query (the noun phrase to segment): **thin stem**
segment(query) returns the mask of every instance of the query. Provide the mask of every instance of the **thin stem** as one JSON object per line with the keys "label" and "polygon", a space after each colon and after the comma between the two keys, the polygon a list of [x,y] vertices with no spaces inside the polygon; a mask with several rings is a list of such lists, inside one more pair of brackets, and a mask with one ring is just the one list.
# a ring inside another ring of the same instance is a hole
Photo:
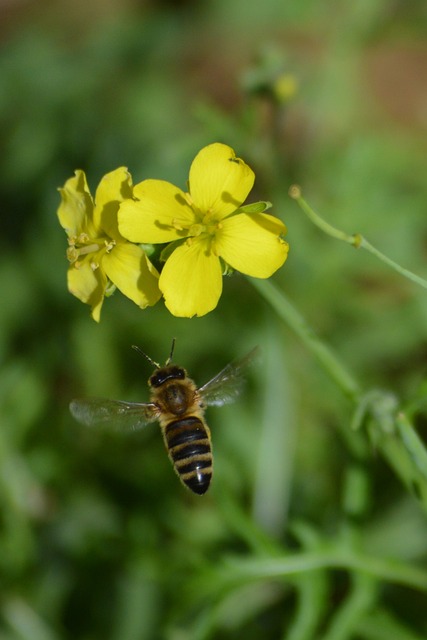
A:
{"label": "thin stem", "polygon": [[289,196],[297,202],[300,207],[311,221],[319,228],[332,237],[346,242],[354,246],[358,246],[355,235],[350,235],[334,227],[318,215],[305,200],[302,196],[301,188],[297,185],[292,185],[289,190]]}
{"label": "thin stem", "polygon": [[[391,393],[372,391],[363,394],[359,384],[328,346],[319,339],[300,314],[288,300],[283,292],[272,281],[251,278],[250,282],[262,297],[268,302],[278,315],[301,339],[309,351],[315,355],[325,370],[356,406],[356,419],[353,419],[353,426],[359,426],[367,416],[372,418],[368,423],[368,433],[372,442],[380,451],[403,482],[419,499],[423,507],[427,512],[427,453],[423,444],[416,434],[404,414],[398,411],[398,402]],[[368,440],[361,435],[362,431],[349,428],[340,422],[339,430],[352,454],[360,459],[366,458],[370,450]]]}
{"label": "thin stem", "polygon": [[401,275],[426,289],[427,289],[427,280],[415,274],[411,271],[403,267],[385,255],[377,249],[363,237],[361,233],[348,234],[338,229],[327,222],[313,210],[302,196],[300,187],[294,184],[289,190],[290,197],[295,200],[310,220],[320,229],[330,236],[343,241],[351,245],[356,248],[362,248],[368,251]]}
{"label": "thin stem", "polygon": [[[320,340],[299,312],[290,302],[276,284],[269,280],[250,278],[251,284],[272,307],[278,315],[301,339],[309,351],[315,355],[325,370],[349,399],[357,405],[360,401],[362,394],[361,389],[357,381],[328,346]],[[360,432],[348,429],[345,425],[340,424],[340,432],[352,454],[359,458],[365,458],[368,452],[366,440],[360,436]]]}
{"label": "thin stem", "polygon": [[353,376],[338,359],[336,355],[318,337],[307,323],[303,317],[291,303],[273,281],[257,279],[253,278],[249,280],[254,287],[261,295],[274,309],[281,319],[283,319],[301,339],[306,345],[309,350],[314,353],[330,376],[339,386],[346,395],[354,401],[358,401],[361,394],[361,390],[359,384]]}
{"label": "thin stem", "polygon": [[361,617],[372,609],[378,597],[378,583],[372,576],[362,572],[357,572],[352,575],[352,585],[350,593],[335,613],[330,623],[329,628],[323,633],[323,640],[342,640],[353,636]]}
{"label": "thin stem", "polygon": [[333,549],[324,551],[295,553],[291,556],[282,558],[278,557],[266,559],[262,558],[242,561],[238,560],[228,562],[224,577],[228,576],[232,582],[242,578],[262,579],[298,575],[302,573],[322,569],[341,569],[360,572],[383,581],[404,585],[423,591],[427,590],[427,571],[398,561],[376,556],[370,556],[346,550]]}
{"label": "thin stem", "polygon": [[421,277],[407,269],[401,266],[391,259],[386,256],[377,249],[367,241],[364,237],[360,235],[360,247],[365,249],[374,255],[396,271],[408,279],[423,287],[427,289],[427,281]]}
{"label": "thin stem", "polygon": [[294,618],[285,632],[283,638],[287,640],[312,640],[315,636],[316,629],[320,626],[322,618],[326,616],[327,609],[329,601],[329,582],[327,572],[323,570],[309,572],[301,575],[296,583],[297,597],[296,613]]}

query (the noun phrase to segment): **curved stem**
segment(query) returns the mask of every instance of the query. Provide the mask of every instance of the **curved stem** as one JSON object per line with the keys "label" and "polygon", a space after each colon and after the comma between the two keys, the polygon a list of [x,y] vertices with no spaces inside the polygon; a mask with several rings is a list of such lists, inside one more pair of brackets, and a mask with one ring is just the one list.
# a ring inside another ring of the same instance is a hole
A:
{"label": "curved stem", "polygon": [[329,347],[320,340],[299,312],[286,297],[284,293],[279,289],[275,283],[269,280],[249,279],[252,285],[269,304],[273,307],[276,312],[292,329],[301,339],[312,353],[316,356],[330,376],[338,385],[347,396],[354,401],[358,401],[361,394],[361,389],[358,383],[354,377],[339,360]]}
{"label": "curved stem", "polygon": [[319,228],[328,235],[335,238],[343,241],[357,248],[362,248],[366,250],[397,272],[413,282],[427,289],[427,280],[400,265],[381,252],[365,239],[361,233],[348,234],[326,222],[318,213],[314,211],[302,196],[300,186],[294,185],[289,188],[289,196],[295,200],[310,220]]}
{"label": "curved stem", "polygon": [[350,550],[331,549],[322,551],[297,553],[285,557],[263,558],[244,560],[230,560],[226,567],[222,569],[225,580],[229,579],[233,582],[242,578],[263,579],[296,575],[321,569],[342,569],[360,572],[383,581],[404,585],[423,591],[427,591],[427,572],[421,568],[404,563],[400,561],[357,553]]}

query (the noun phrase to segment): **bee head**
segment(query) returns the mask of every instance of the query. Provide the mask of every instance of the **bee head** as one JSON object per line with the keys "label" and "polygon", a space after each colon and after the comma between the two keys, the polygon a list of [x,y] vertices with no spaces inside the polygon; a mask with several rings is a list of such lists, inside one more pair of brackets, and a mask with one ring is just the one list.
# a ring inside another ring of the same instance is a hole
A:
{"label": "bee head", "polygon": [[184,369],[175,365],[171,365],[159,368],[154,372],[154,373],[149,379],[149,385],[152,387],[157,388],[163,385],[166,381],[175,379],[178,380],[182,380],[186,378],[186,373]]}

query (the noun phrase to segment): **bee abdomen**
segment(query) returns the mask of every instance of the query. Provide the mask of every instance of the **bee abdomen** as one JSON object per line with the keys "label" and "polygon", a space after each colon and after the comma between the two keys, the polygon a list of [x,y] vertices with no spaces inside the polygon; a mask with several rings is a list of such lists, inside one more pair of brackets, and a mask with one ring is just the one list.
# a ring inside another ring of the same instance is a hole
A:
{"label": "bee abdomen", "polygon": [[199,418],[192,416],[176,420],[168,424],[165,430],[165,442],[173,465],[182,482],[194,493],[201,495],[207,491],[212,477],[212,453],[209,434],[207,428]]}

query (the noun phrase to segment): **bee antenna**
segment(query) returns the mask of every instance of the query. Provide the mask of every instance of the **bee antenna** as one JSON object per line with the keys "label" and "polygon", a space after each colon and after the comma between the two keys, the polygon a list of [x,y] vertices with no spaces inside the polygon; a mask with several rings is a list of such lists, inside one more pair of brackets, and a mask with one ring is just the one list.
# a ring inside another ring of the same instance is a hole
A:
{"label": "bee antenna", "polygon": [[141,355],[147,359],[156,369],[160,368],[160,365],[151,358],[144,352],[142,350],[139,346],[135,345],[131,345],[133,346],[131,347]]}
{"label": "bee antenna", "polygon": [[166,362],[165,366],[168,366],[172,360],[175,346],[176,338],[175,340],[175,336],[172,340],[172,342],[170,354]]}

